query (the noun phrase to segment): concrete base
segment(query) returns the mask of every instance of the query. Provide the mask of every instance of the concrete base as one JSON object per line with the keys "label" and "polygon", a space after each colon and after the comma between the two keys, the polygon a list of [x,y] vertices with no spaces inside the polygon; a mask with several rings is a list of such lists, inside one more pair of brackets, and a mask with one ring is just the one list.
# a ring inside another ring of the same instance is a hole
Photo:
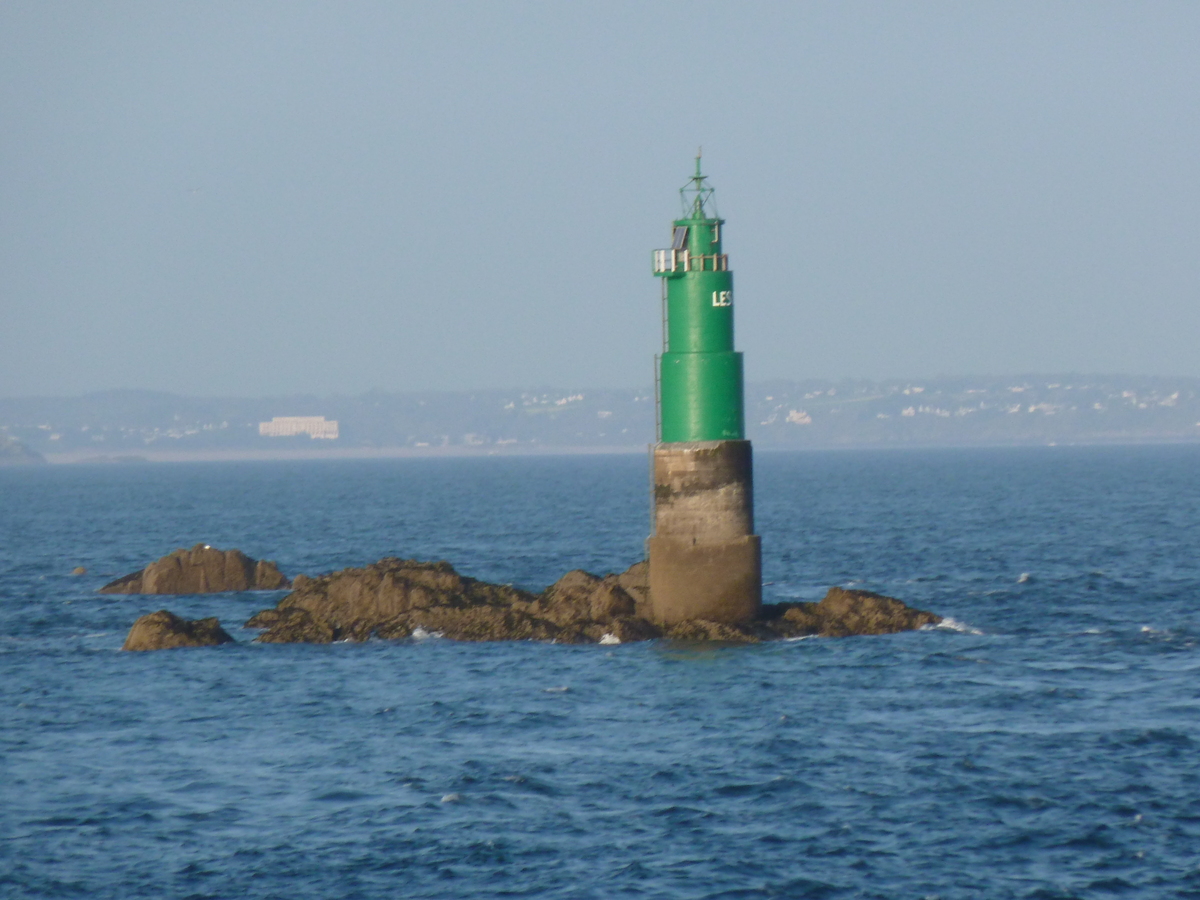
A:
{"label": "concrete base", "polygon": [[656,621],[667,626],[686,619],[703,619],[732,624],[757,617],[761,604],[761,555],[759,538],[753,534],[752,450],[748,440],[660,443],[653,448],[655,495],[655,530],[647,542],[651,604]]}
{"label": "concrete base", "polygon": [[702,619],[726,623],[734,623],[753,619],[759,614],[761,603],[761,544],[758,535],[747,535],[717,543],[700,543],[694,539],[659,536],[650,537],[647,542],[651,604],[655,619],[661,624],[668,625],[688,619]]}
{"label": "concrete base", "polygon": [[655,488],[655,520],[654,535],[673,537],[701,543],[716,543],[753,534],[753,488],[751,443],[744,440],[657,444],[653,451],[653,473]]}

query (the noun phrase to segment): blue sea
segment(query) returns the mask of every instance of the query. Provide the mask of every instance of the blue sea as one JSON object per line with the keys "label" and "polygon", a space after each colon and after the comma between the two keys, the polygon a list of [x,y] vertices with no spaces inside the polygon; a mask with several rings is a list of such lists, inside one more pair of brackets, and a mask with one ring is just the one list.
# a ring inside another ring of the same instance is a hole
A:
{"label": "blue sea", "polygon": [[[390,556],[451,561],[462,574],[539,590],[571,568],[618,572],[640,557],[650,515],[645,456],[510,457],[344,462],[71,466],[0,470],[0,898],[1015,898],[1200,897],[1200,446],[758,454],[755,495],[768,601],[819,599],[831,584],[874,589],[950,618],[939,628],[884,637],[820,638],[746,646],[647,643],[612,646],[456,643],[435,637],[363,644],[257,645],[240,624],[282,592],[176,597],[100,596],[98,586],[176,548],[205,542],[276,560],[288,575],[321,573]],[[118,652],[133,619],[163,606],[188,617],[216,615],[239,642],[225,647],[137,654]]]}

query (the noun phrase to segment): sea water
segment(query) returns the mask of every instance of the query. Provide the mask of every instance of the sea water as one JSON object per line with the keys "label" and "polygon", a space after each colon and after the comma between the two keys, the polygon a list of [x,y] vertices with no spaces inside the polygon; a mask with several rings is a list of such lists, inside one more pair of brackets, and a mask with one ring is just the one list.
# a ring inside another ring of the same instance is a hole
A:
{"label": "sea water", "polygon": [[[617,572],[641,557],[649,511],[645,457],[615,456],[37,468],[0,471],[0,896],[66,898],[724,897],[1023,898],[1200,896],[1200,447],[1178,447],[759,454],[755,489],[768,601],[817,600],[833,584],[877,590],[949,617],[944,627],[894,636],[803,640],[755,645],[456,643],[428,635],[397,642],[258,646],[240,624],[282,592],[175,597],[97,595],[98,586],[176,548],[203,542],[276,560],[287,574],[325,572],[390,556],[449,561],[470,576],[539,590],[571,568]],[[136,654],[118,651],[135,618],[164,606],[186,617],[217,615],[239,642],[216,648]]]}

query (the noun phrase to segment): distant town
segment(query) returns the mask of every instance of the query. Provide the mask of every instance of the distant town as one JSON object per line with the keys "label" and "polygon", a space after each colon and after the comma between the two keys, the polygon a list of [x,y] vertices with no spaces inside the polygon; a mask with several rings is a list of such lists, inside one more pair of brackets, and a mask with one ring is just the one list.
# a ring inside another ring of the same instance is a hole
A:
{"label": "distant town", "polygon": [[[73,398],[0,398],[0,443],[55,462],[328,455],[385,455],[409,453],[543,452],[640,450],[656,439],[654,391],[573,388],[505,391],[369,393],[354,396],[247,398],[203,398],[134,390],[101,392]],[[797,449],[1184,442],[1200,441],[1200,378],[1064,375],[879,381],[778,381],[749,384],[746,393],[747,434],[761,448]]]}

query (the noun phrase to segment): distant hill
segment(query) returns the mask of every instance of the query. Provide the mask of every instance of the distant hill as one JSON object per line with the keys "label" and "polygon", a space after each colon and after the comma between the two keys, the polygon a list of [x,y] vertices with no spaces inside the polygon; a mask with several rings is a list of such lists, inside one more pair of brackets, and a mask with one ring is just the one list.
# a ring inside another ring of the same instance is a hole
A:
{"label": "distant hill", "polygon": [[39,453],[29,450],[24,444],[17,440],[0,433],[0,466],[45,463],[47,459]]}
{"label": "distant hill", "polygon": [[[370,393],[354,396],[296,396],[253,399],[188,397],[147,391],[110,391],[69,398],[24,398],[0,400],[0,428],[35,454],[120,458],[204,451],[379,448],[508,450],[643,447],[655,439],[655,404],[652,390],[594,390],[583,388],[457,392]],[[1064,443],[1200,442],[1200,378],[1045,375],[912,380],[774,381],[747,386],[747,435],[763,448],[805,448],[1009,445]],[[259,435],[259,423],[286,416],[320,416],[339,422],[336,440]]]}
{"label": "distant hill", "polygon": [[840,447],[845,446],[943,446],[1072,443],[1090,444],[1200,441],[1200,378],[1059,375],[906,381],[778,382],[755,385],[747,397],[747,428],[752,438],[766,446]]}

